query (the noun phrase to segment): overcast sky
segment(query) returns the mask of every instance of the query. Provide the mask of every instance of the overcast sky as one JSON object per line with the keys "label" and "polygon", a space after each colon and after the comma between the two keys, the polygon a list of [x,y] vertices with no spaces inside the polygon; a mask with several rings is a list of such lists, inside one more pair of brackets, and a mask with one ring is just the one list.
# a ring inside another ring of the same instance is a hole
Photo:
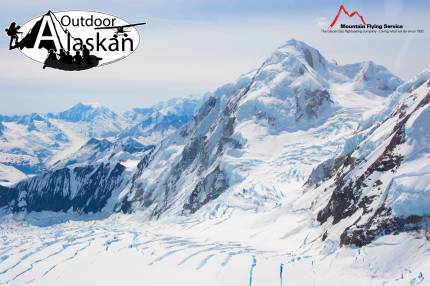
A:
{"label": "overcast sky", "polygon": [[[123,0],[119,1],[83,0],[64,1],[42,0],[34,1],[20,0],[16,1],[3,1],[0,13],[0,22],[5,29],[13,21],[21,24],[50,10],[54,11],[71,10],[91,10],[108,13],[132,22],[147,21],[147,25],[140,28],[141,43],[137,51],[127,58],[117,63],[81,72],[65,72],[47,68],[43,70],[40,63],[32,61],[16,50],[8,51],[9,39],[5,32],[0,39],[0,113],[7,114],[35,112],[61,111],[78,102],[98,102],[118,112],[132,108],[150,105],[162,100],[210,91],[221,85],[235,80],[239,75],[255,68],[281,44],[291,38],[301,40],[318,49],[329,60],[334,59],[341,64],[372,60],[387,67],[395,74],[406,80],[426,68],[430,68],[430,21],[428,17],[430,1],[426,0],[346,1],[262,0]],[[406,28],[420,28],[425,30],[425,34],[383,35],[329,35],[321,33],[321,27],[326,27],[341,3],[351,10],[358,9],[369,23],[403,24]]]}

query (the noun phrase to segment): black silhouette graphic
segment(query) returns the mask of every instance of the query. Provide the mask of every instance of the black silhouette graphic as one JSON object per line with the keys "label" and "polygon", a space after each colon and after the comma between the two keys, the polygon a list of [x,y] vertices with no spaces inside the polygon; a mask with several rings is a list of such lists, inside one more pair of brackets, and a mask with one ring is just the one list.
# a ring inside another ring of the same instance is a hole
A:
{"label": "black silhouette graphic", "polygon": [[80,52],[81,51],[76,51],[76,53],[74,57],[73,56],[73,60],[76,64],[81,65],[83,61],[82,55],[81,57]]}
{"label": "black silhouette graphic", "polygon": [[[30,30],[28,34],[24,36],[20,42],[15,45],[21,49],[26,48],[44,48],[49,51],[51,49],[58,50],[53,41],[48,41],[44,40],[40,41],[39,47],[35,47],[36,40],[45,17],[49,17],[53,24],[55,19],[58,23],[58,21],[55,16],[50,10],[46,14],[41,17]],[[51,31],[45,27],[45,31],[41,34],[45,36],[50,36]],[[54,31],[59,42],[62,47],[62,44],[55,26],[54,24]]]}
{"label": "black silhouette graphic", "polygon": [[103,27],[99,27],[95,28],[96,30],[101,29],[115,29],[115,32],[114,37],[116,38],[119,36],[124,35],[125,37],[129,36],[127,34],[128,31],[124,30],[124,28],[137,26],[140,25],[145,25],[146,23],[144,22],[142,23],[138,23],[126,25],[119,26]]}
{"label": "black silhouette graphic", "polygon": [[[84,44],[81,51],[75,51],[73,56],[70,51],[65,49],[60,37],[59,32],[71,38],[73,38],[68,31],[65,31],[53,12],[49,11],[40,18],[23,38],[18,42],[18,30],[20,27],[13,22],[10,27],[6,31],[11,38],[10,49],[18,48],[22,49],[26,48],[33,49],[33,48],[40,49],[44,48],[49,52],[43,66],[43,70],[47,67],[63,70],[73,71],[89,69],[97,66],[102,59],[94,55],[90,55],[90,52]],[[52,22],[53,32],[47,24],[41,34],[44,36],[54,36],[58,41],[60,48],[57,55],[57,47],[53,40],[40,40],[38,47],[35,47],[40,30],[45,17],[49,17],[47,20]],[[60,31],[57,31],[57,26],[59,27]]]}
{"label": "black silhouette graphic", "polygon": [[[16,26],[16,22],[12,22],[7,30],[6,28],[5,30],[7,33],[7,35],[11,37],[9,47],[10,50],[15,48],[17,47],[18,39],[18,34],[23,33],[18,31],[20,28],[20,26]],[[15,45],[12,44],[15,42]]]}
{"label": "black silhouette graphic", "polygon": [[66,54],[65,50],[61,48],[59,54],[59,60],[63,62],[65,62]]}
{"label": "black silhouette graphic", "polygon": [[48,58],[46,59],[56,60],[57,58],[57,57],[54,50],[52,49],[49,50]]}
{"label": "black silhouette graphic", "polygon": [[83,45],[83,56],[81,56],[81,51],[76,51],[74,56],[70,55],[70,51],[66,51],[62,48],[57,55],[53,49],[49,49],[48,55],[44,63],[43,68],[49,67],[51,68],[64,70],[71,71],[75,71],[89,69],[93,67],[97,66],[101,58],[94,55],[90,55],[90,51]]}
{"label": "black silhouette graphic", "polygon": [[[13,21],[8,29],[6,29],[7,35],[11,37],[10,42],[9,49],[45,49],[48,53],[43,65],[43,70],[47,67],[61,70],[74,71],[89,69],[98,66],[102,58],[91,54],[92,51],[107,51],[107,46],[103,46],[103,42],[107,39],[99,39],[99,32],[94,39],[88,38],[86,43],[90,46],[91,51],[87,47],[82,39],[73,37],[69,31],[64,27],[53,12],[49,11],[35,21],[32,27],[29,30],[26,23],[25,29],[27,31],[21,38],[17,34],[24,34],[18,30],[21,28]],[[113,37],[117,38],[120,36],[128,37],[126,28],[147,24],[143,22],[141,23],[129,24],[120,26],[102,27],[98,27],[93,29],[115,29]],[[118,50],[118,40],[108,47],[109,51],[115,51],[115,46]],[[88,44],[92,41],[96,41],[97,49],[94,44]],[[134,48],[131,40],[130,49]],[[97,45],[101,46],[100,50]]]}
{"label": "black silhouette graphic", "polygon": [[73,58],[70,54],[70,51],[68,51],[67,50],[66,55],[64,59],[64,62],[68,64],[72,64],[73,62]]}
{"label": "black silhouette graphic", "polygon": [[90,61],[91,59],[90,55],[90,51],[87,49],[86,45],[83,45],[83,60],[86,61]]}

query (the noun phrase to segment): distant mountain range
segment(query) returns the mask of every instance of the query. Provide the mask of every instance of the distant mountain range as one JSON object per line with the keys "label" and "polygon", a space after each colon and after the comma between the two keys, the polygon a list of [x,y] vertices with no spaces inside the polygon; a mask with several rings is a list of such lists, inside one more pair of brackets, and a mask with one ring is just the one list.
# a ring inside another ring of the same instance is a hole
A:
{"label": "distant mountain range", "polygon": [[120,115],[100,105],[80,103],[60,113],[17,115],[8,116],[0,114],[0,165],[0,184],[11,185],[27,175],[34,175],[60,164],[73,154],[79,151],[87,141],[98,140],[130,142],[134,141],[147,145],[159,142],[169,133],[191,120],[202,99],[193,97],[162,102],[156,106],[140,109],[135,109]]}

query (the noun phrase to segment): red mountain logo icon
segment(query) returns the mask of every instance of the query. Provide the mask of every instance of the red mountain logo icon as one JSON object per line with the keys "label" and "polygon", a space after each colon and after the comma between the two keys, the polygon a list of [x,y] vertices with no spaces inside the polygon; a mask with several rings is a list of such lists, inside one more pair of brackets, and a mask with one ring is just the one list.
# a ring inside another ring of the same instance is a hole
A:
{"label": "red mountain logo icon", "polygon": [[367,25],[366,24],[364,17],[357,11],[352,11],[354,12],[350,13],[345,9],[344,5],[341,5],[335,17],[329,26],[328,29],[330,29],[334,26],[335,26],[340,16],[341,12],[342,12],[346,15],[351,18],[355,16],[359,17],[363,25]]}

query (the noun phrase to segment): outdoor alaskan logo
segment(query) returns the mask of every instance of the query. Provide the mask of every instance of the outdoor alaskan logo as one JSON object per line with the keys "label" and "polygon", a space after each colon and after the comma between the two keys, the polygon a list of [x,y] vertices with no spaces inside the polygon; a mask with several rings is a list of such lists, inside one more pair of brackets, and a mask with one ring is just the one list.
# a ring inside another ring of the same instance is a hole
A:
{"label": "outdoor alaskan logo", "polygon": [[139,44],[139,34],[136,27],[147,24],[143,22],[131,24],[117,17],[103,13],[82,11],[74,11],[54,12],[48,11],[47,13],[20,26],[13,21],[5,31],[10,38],[9,50],[18,49],[27,56],[43,64],[43,68],[51,68],[70,71],[84,70],[118,61],[126,57],[136,50]]}
{"label": "outdoor alaskan logo", "polygon": [[344,5],[340,5],[335,15],[329,23],[328,27],[321,30],[324,33],[365,33],[369,34],[384,33],[388,34],[391,33],[424,33],[424,29],[415,29],[405,28],[404,24],[396,23],[378,23],[367,21],[368,19],[362,14],[357,10],[348,10]]}

